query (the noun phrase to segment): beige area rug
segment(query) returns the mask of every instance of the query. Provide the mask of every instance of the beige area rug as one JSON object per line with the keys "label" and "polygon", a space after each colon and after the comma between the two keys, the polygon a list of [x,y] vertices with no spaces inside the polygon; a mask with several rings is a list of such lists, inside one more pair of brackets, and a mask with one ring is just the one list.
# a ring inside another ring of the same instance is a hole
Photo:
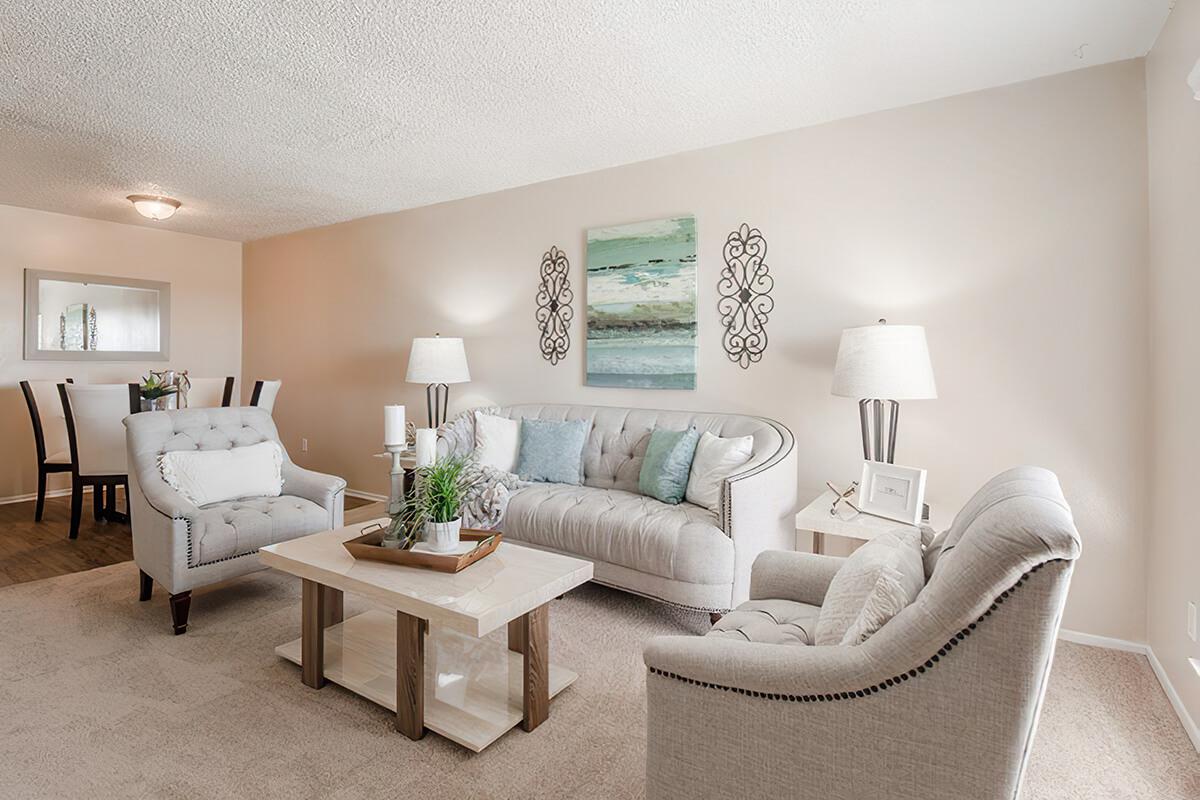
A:
{"label": "beige area rug", "polygon": [[[145,604],[136,602],[137,569],[127,563],[0,590],[0,797],[307,798],[634,798],[643,796],[645,725],[642,641],[655,634],[700,632],[708,620],[600,587],[584,586],[552,605],[552,656],[582,677],[553,702],[550,720],[532,734],[514,730],[477,756],[432,733],[414,743],[394,732],[390,713],[332,684],[317,692],[301,685],[298,668],[275,657],[272,647],[299,636],[299,581],[268,571],[194,594],[191,629],[185,636],[171,636],[164,593]],[[1187,798],[1200,797],[1200,762],[1142,657],[1064,644],[1055,669],[1024,797],[1029,800],[1048,798]],[[366,607],[347,595],[348,614]]]}

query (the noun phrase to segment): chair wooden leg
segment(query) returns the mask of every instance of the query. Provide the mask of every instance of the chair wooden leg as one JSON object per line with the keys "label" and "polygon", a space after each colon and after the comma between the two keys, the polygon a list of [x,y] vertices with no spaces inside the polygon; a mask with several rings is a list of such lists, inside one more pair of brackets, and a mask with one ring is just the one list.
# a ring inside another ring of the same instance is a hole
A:
{"label": "chair wooden leg", "polygon": [[69,539],[77,539],[81,522],[83,499],[83,484],[77,477],[73,477],[71,500],[71,516],[69,534]]}
{"label": "chair wooden leg", "polygon": [[181,593],[170,595],[169,602],[171,611],[174,633],[178,635],[185,633],[187,629],[189,611],[190,609],[190,591],[186,591]]}
{"label": "chair wooden leg", "polygon": [[35,511],[35,522],[40,522],[43,518],[46,490],[47,474],[44,468],[39,465],[38,476],[38,480],[37,497]]}
{"label": "chair wooden leg", "polygon": [[95,521],[99,522],[104,519],[104,486],[101,484],[93,487],[93,516]]}
{"label": "chair wooden leg", "polygon": [[139,570],[140,584],[139,601],[147,601],[151,599],[153,587],[153,581],[152,577],[143,571]]}

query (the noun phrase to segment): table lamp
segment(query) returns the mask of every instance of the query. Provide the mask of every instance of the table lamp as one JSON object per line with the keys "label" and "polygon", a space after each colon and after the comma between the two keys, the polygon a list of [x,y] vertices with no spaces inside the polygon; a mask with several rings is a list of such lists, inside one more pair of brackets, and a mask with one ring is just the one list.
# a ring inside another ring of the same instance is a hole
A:
{"label": "table lamp", "polygon": [[470,376],[462,338],[441,338],[439,333],[434,337],[422,337],[413,339],[406,377],[406,382],[426,384],[428,428],[436,428],[445,422],[448,408],[449,384],[469,382]]}
{"label": "table lamp", "polygon": [[[924,328],[916,325],[888,325],[886,319],[880,319],[878,324],[846,329],[842,332],[833,379],[832,394],[858,399],[864,459],[894,463],[900,400],[921,399],[936,399],[937,393]],[[885,440],[884,409],[886,403],[889,412]]]}

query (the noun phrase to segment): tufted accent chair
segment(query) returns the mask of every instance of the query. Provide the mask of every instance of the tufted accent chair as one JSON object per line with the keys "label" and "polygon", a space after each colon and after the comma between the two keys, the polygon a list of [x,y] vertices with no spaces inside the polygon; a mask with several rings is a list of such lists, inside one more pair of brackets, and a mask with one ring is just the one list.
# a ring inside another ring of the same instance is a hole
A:
{"label": "tufted accent chair", "polygon": [[128,453],[134,556],[141,572],[141,601],[149,600],[154,581],[164,586],[169,593],[175,634],[186,632],[191,589],[266,568],[256,556],[259,547],[342,526],[346,482],[341,478],[305,470],[292,463],[284,450],[282,494],[278,497],[255,497],[197,507],[169,486],[158,471],[158,456],[169,451],[232,449],[280,439],[270,413],[265,408],[231,407],[150,412],[133,415],[125,419]]}
{"label": "tufted accent chair", "polygon": [[647,796],[650,800],[702,797],[927,800],[1011,800],[1018,795],[1053,657],[1055,641],[1080,540],[1056,477],[1044,469],[1021,467],[1001,474],[985,485],[926,550],[926,583],[916,600],[859,646],[811,646],[801,629],[819,615],[825,593],[844,559],[796,552],[766,552],[753,567],[750,606],[788,617],[771,622],[745,613],[741,631],[729,627],[701,637],[657,637],[646,643],[648,721]]}
{"label": "tufted accent chair", "polygon": [[[587,419],[591,426],[583,454],[583,486],[539,482],[519,489],[511,497],[500,528],[511,541],[592,561],[596,582],[690,609],[722,614],[749,596],[751,563],[762,550],[790,548],[795,538],[793,516],[796,501],[797,459],[792,432],[778,422],[746,415],[592,406],[531,404],[475,409],[480,412],[514,419],[566,420]],[[686,502],[671,506],[639,493],[638,478],[651,432],[657,426],[679,431],[691,426],[724,437],[753,436],[752,459],[723,481],[718,512]],[[465,455],[474,448],[474,409],[458,416],[439,430],[439,452]]]}

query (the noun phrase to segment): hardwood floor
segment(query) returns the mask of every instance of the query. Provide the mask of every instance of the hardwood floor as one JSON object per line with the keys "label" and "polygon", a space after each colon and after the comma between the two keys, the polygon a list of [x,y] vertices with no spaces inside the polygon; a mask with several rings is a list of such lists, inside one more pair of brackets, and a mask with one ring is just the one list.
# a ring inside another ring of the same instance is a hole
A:
{"label": "hardwood floor", "polygon": [[[35,501],[0,505],[0,586],[30,581],[87,570],[132,559],[132,545],[129,525],[93,520],[91,495],[85,495],[79,538],[73,541],[68,538],[70,522],[70,496],[47,498],[42,522],[34,522]],[[124,491],[118,491],[118,508],[125,509]]]}
{"label": "hardwood floor", "polygon": [[373,501],[360,499],[347,496],[345,500],[345,508],[344,521],[346,525],[358,524],[382,517],[387,516],[386,503],[382,501]]}
{"label": "hardwood floor", "polygon": [[[0,505],[0,586],[26,582],[83,571],[133,559],[132,544],[129,524],[94,522],[90,496],[85,495],[84,512],[78,540],[69,540],[68,535],[70,519],[70,497],[47,497],[43,522],[34,523],[34,501]],[[346,524],[353,524],[385,515],[383,503],[345,497]],[[118,508],[125,508],[124,491],[118,493]]]}

